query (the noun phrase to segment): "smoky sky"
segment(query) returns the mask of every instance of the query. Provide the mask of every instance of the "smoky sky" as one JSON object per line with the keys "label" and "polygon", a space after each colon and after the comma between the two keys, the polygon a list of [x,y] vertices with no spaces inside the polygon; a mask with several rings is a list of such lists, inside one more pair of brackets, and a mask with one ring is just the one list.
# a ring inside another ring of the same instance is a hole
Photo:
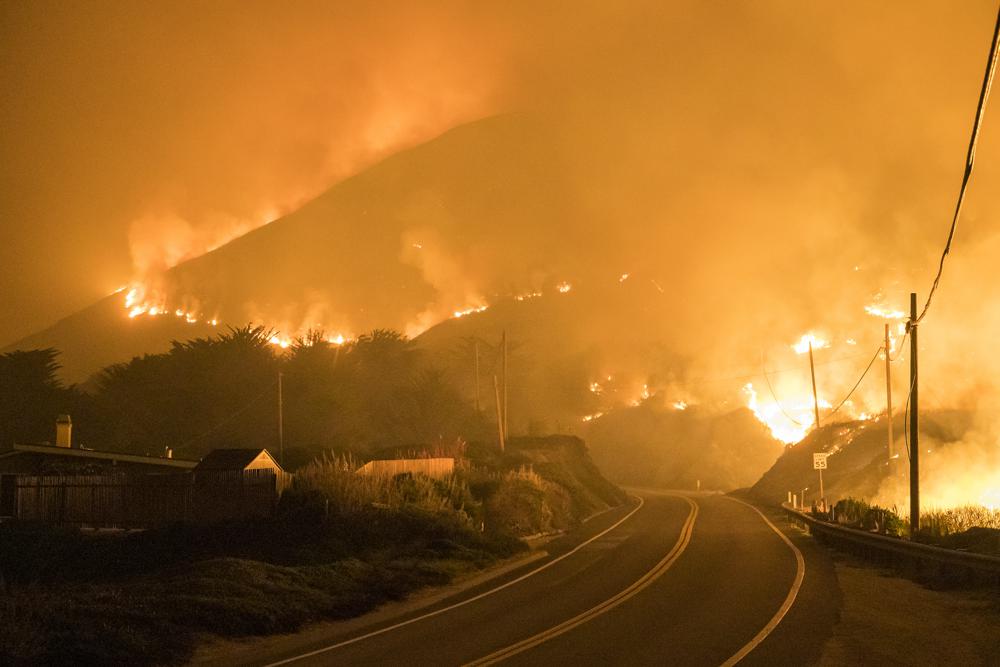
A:
{"label": "smoky sky", "polygon": [[[157,271],[295,208],[346,176],[462,123],[500,113],[526,112],[546,119],[562,185],[574,202],[572,219],[541,221],[530,235],[512,235],[476,263],[459,261],[469,239],[445,236],[437,244],[455,266],[468,266],[483,293],[528,245],[551,248],[552,265],[585,282],[613,281],[619,273],[660,276],[665,295],[655,306],[680,354],[697,355],[712,343],[720,369],[743,363],[768,331],[794,332],[820,326],[839,335],[858,321],[859,306],[878,295],[899,308],[909,290],[926,291],[947,230],[995,16],[993,2],[766,2],[496,3],[376,3],[354,6],[260,3],[61,3],[5,4],[2,9],[0,216],[0,341],[11,341],[91,302],[144,272]],[[987,113],[976,175],[941,295],[941,316],[984,327],[997,317],[995,193],[1000,164],[1000,119],[995,107]],[[949,330],[948,341],[961,347],[965,339]]]}

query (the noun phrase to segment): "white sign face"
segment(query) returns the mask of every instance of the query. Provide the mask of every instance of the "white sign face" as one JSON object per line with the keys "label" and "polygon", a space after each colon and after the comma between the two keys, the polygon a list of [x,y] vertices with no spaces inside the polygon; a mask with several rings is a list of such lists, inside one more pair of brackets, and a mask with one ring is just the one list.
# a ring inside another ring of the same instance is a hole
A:
{"label": "white sign face", "polygon": [[813,469],[827,469],[827,461],[828,453],[813,453]]}

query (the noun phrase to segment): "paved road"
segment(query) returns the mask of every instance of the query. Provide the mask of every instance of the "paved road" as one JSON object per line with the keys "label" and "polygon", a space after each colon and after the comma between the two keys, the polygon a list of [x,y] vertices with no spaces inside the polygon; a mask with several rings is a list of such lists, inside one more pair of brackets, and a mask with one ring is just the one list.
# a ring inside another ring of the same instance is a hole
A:
{"label": "paved road", "polygon": [[741,665],[807,664],[815,660],[835,618],[839,601],[825,596],[833,580],[832,568],[822,553],[792,534],[790,543],[771,526],[782,526],[777,516],[769,521],[753,507],[723,496],[640,491],[638,503],[600,515],[574,535],[549,546],[550,556],[425,610],[343,635],[292,641],[257,657],[255,664],[326,665],[464,665],[468,664],[579,665],[722,665],[739,657]]}

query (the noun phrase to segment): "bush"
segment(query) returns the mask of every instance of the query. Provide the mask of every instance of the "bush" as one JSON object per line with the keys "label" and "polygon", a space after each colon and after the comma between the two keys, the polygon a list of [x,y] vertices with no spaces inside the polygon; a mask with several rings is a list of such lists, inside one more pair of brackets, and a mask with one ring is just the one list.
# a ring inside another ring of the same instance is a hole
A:
{"label": "bush", "polygon": [[891,536],[902,536],[907,530],[906,524],[894,510],[870,504],[863,500],[848,498],[837,502],[833,509],[833,515],[838,523],[852,527]]}

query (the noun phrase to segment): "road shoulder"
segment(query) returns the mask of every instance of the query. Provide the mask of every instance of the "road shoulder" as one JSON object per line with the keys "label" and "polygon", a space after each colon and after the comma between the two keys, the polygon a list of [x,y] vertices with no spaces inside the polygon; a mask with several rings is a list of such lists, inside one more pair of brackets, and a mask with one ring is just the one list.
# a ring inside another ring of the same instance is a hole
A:
{"label": "road shoulder", "polygon": [[833,559],[843,598],[841,614],[817,664],[823,667],[864,664],[951,665],[997,664],[1000,659],[1000,600],[995,594],[979,591],[943,591],[930,589],[852,556],[834,552]]}
{"label": "road shoulder", "polygon": [[217,665],[250,664],[259,661],[261,655],[271,654],[278,648],[286,650],[293,645],[311,646],[327,637],[353,634],[367,627],[379,625],[428,609],[450,598],[502,577],[507,574],[546,558],[550,554],[542,549],[536,549],[505,560],[489,568],[458,578],[446,586],[429,588],[414,594],[404,600],[388,603],[369,613],[354,618],[336,621],[321,621],[310,624],[297,632],[239,639],[229,639],[211,636],[205,638],[189,664],[202,666]]}
{"label": "road shoulder", "polygon": [[497,586],[525,571],[587,539],[589,533],[598,532],[605,523],[612,523],[637,507],[635,501],[591,515],[578,530],[553,540],[551,536],[530,542],[531,550],[488,568],[459,578],[446,586],[430,588],[416,593],[401,601],[388,603],[369,613],[354,618],[335,621],[320,621],[309,624],[297,632],[239,639],[228,639],[210,635],[204,636],[189,665],[239,665],[260,664],[265,656],[278,656],[305,652],[312,648],[330,643],[332,639],[348,637],[414,617]]}

